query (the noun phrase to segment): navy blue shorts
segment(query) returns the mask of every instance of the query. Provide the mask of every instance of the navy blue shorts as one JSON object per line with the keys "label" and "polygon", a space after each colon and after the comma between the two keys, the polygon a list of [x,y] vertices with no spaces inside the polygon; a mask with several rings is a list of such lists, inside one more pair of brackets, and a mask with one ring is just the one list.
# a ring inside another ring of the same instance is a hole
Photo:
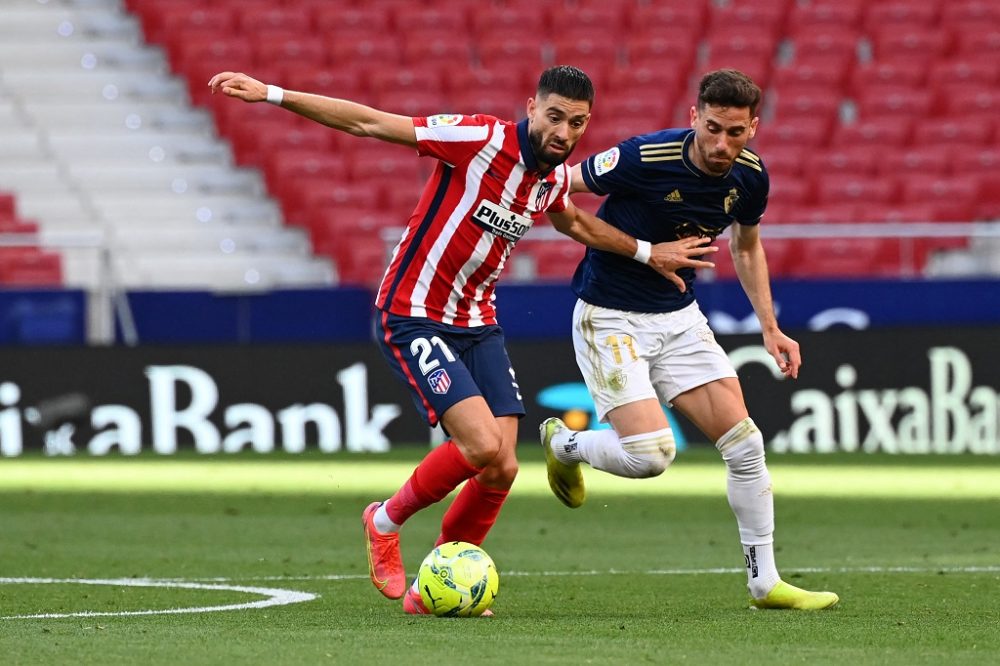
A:
{"label": "navy blue shorts", "polygon": [[424,318],[404,317],[381,311],[376,327],[376,336],[381,350],[394,373],[409,387],[416,407],[427,423],[434,427],[447,409],[458,402],[472,396],[482,396],[495,416],[523,416],[525,412],[518,386],[506,349],[502,328],[497,325],[469,328],[452,326]]}

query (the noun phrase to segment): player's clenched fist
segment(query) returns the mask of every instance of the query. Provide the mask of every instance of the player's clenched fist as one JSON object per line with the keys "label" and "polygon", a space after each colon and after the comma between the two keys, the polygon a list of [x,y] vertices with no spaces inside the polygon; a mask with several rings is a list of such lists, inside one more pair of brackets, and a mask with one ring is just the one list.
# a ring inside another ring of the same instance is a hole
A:
{"label": "player's clenched fist", "polygon": [[258,102],[267,100],[267,86],[263,83],[242,73],[225,71],[215,75],[210,80],[208,84],[213,94],[219,91],[228,96],[236,97],[247,102]]}

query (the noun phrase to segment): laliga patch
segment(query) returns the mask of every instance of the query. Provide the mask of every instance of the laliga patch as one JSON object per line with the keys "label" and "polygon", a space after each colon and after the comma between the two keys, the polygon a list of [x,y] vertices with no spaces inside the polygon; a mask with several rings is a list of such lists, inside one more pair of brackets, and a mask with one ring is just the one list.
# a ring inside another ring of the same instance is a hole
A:
{"label": "laliga patch", "polygon": [[594,157],[594,170],[596,175],[600,176],[614,169],[618,164],[620,156],[619,147],[615,147],[599,154]]}
{"label": "laliga patch", "polygon": [[451,380],[446,370],[441,368],[432,372],[427,378],[428,383],[432,391],[437,394],[442,395],[447,393],[451,385]]}
{"label": "laliga patch", "polygon": [[428,117],[427,122],[428,127],[432,127],[451,126],[459,124],[464,116],[457,114],[442,114]]}

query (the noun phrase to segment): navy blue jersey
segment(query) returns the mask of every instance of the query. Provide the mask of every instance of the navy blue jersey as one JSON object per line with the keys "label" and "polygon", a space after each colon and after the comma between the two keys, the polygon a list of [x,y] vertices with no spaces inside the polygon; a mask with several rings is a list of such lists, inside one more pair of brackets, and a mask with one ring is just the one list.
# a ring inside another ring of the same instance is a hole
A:
{"label": "navy blue jersey", "polygon": [[[633,237],[658,243],[694,236],[718,237],[732,222],[748,225],[758,224],[766,206],[769,188],[768,176],[761,159],[747,148],[742,152],[727,175],[720,177],[711,176],[699,170],[686,155],[695,135],[693,129],[667,129],[625,140],[613,149],[586,158],[581,169],[584,180],[593,193],[607,196],[597,215]],[[687,292],[681,293],[674,284],[651,268],[621,255],[588,248],[573,278],[572,289],[585,302],[614,309],[641,312],[668,312],[683,308],[694,300],[695,270],[687,267],[676,272],[687,284]]]}

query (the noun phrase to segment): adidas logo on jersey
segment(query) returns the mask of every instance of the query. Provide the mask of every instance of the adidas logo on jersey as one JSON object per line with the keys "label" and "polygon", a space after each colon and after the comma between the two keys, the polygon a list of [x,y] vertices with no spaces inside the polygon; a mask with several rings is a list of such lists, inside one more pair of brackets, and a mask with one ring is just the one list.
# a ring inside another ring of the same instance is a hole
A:
{"label": "adidas logo on jersey", "polygon": [[664,197],[664,200],[670,202],[683,202],[683,199],[679,190],[676,189]]}

